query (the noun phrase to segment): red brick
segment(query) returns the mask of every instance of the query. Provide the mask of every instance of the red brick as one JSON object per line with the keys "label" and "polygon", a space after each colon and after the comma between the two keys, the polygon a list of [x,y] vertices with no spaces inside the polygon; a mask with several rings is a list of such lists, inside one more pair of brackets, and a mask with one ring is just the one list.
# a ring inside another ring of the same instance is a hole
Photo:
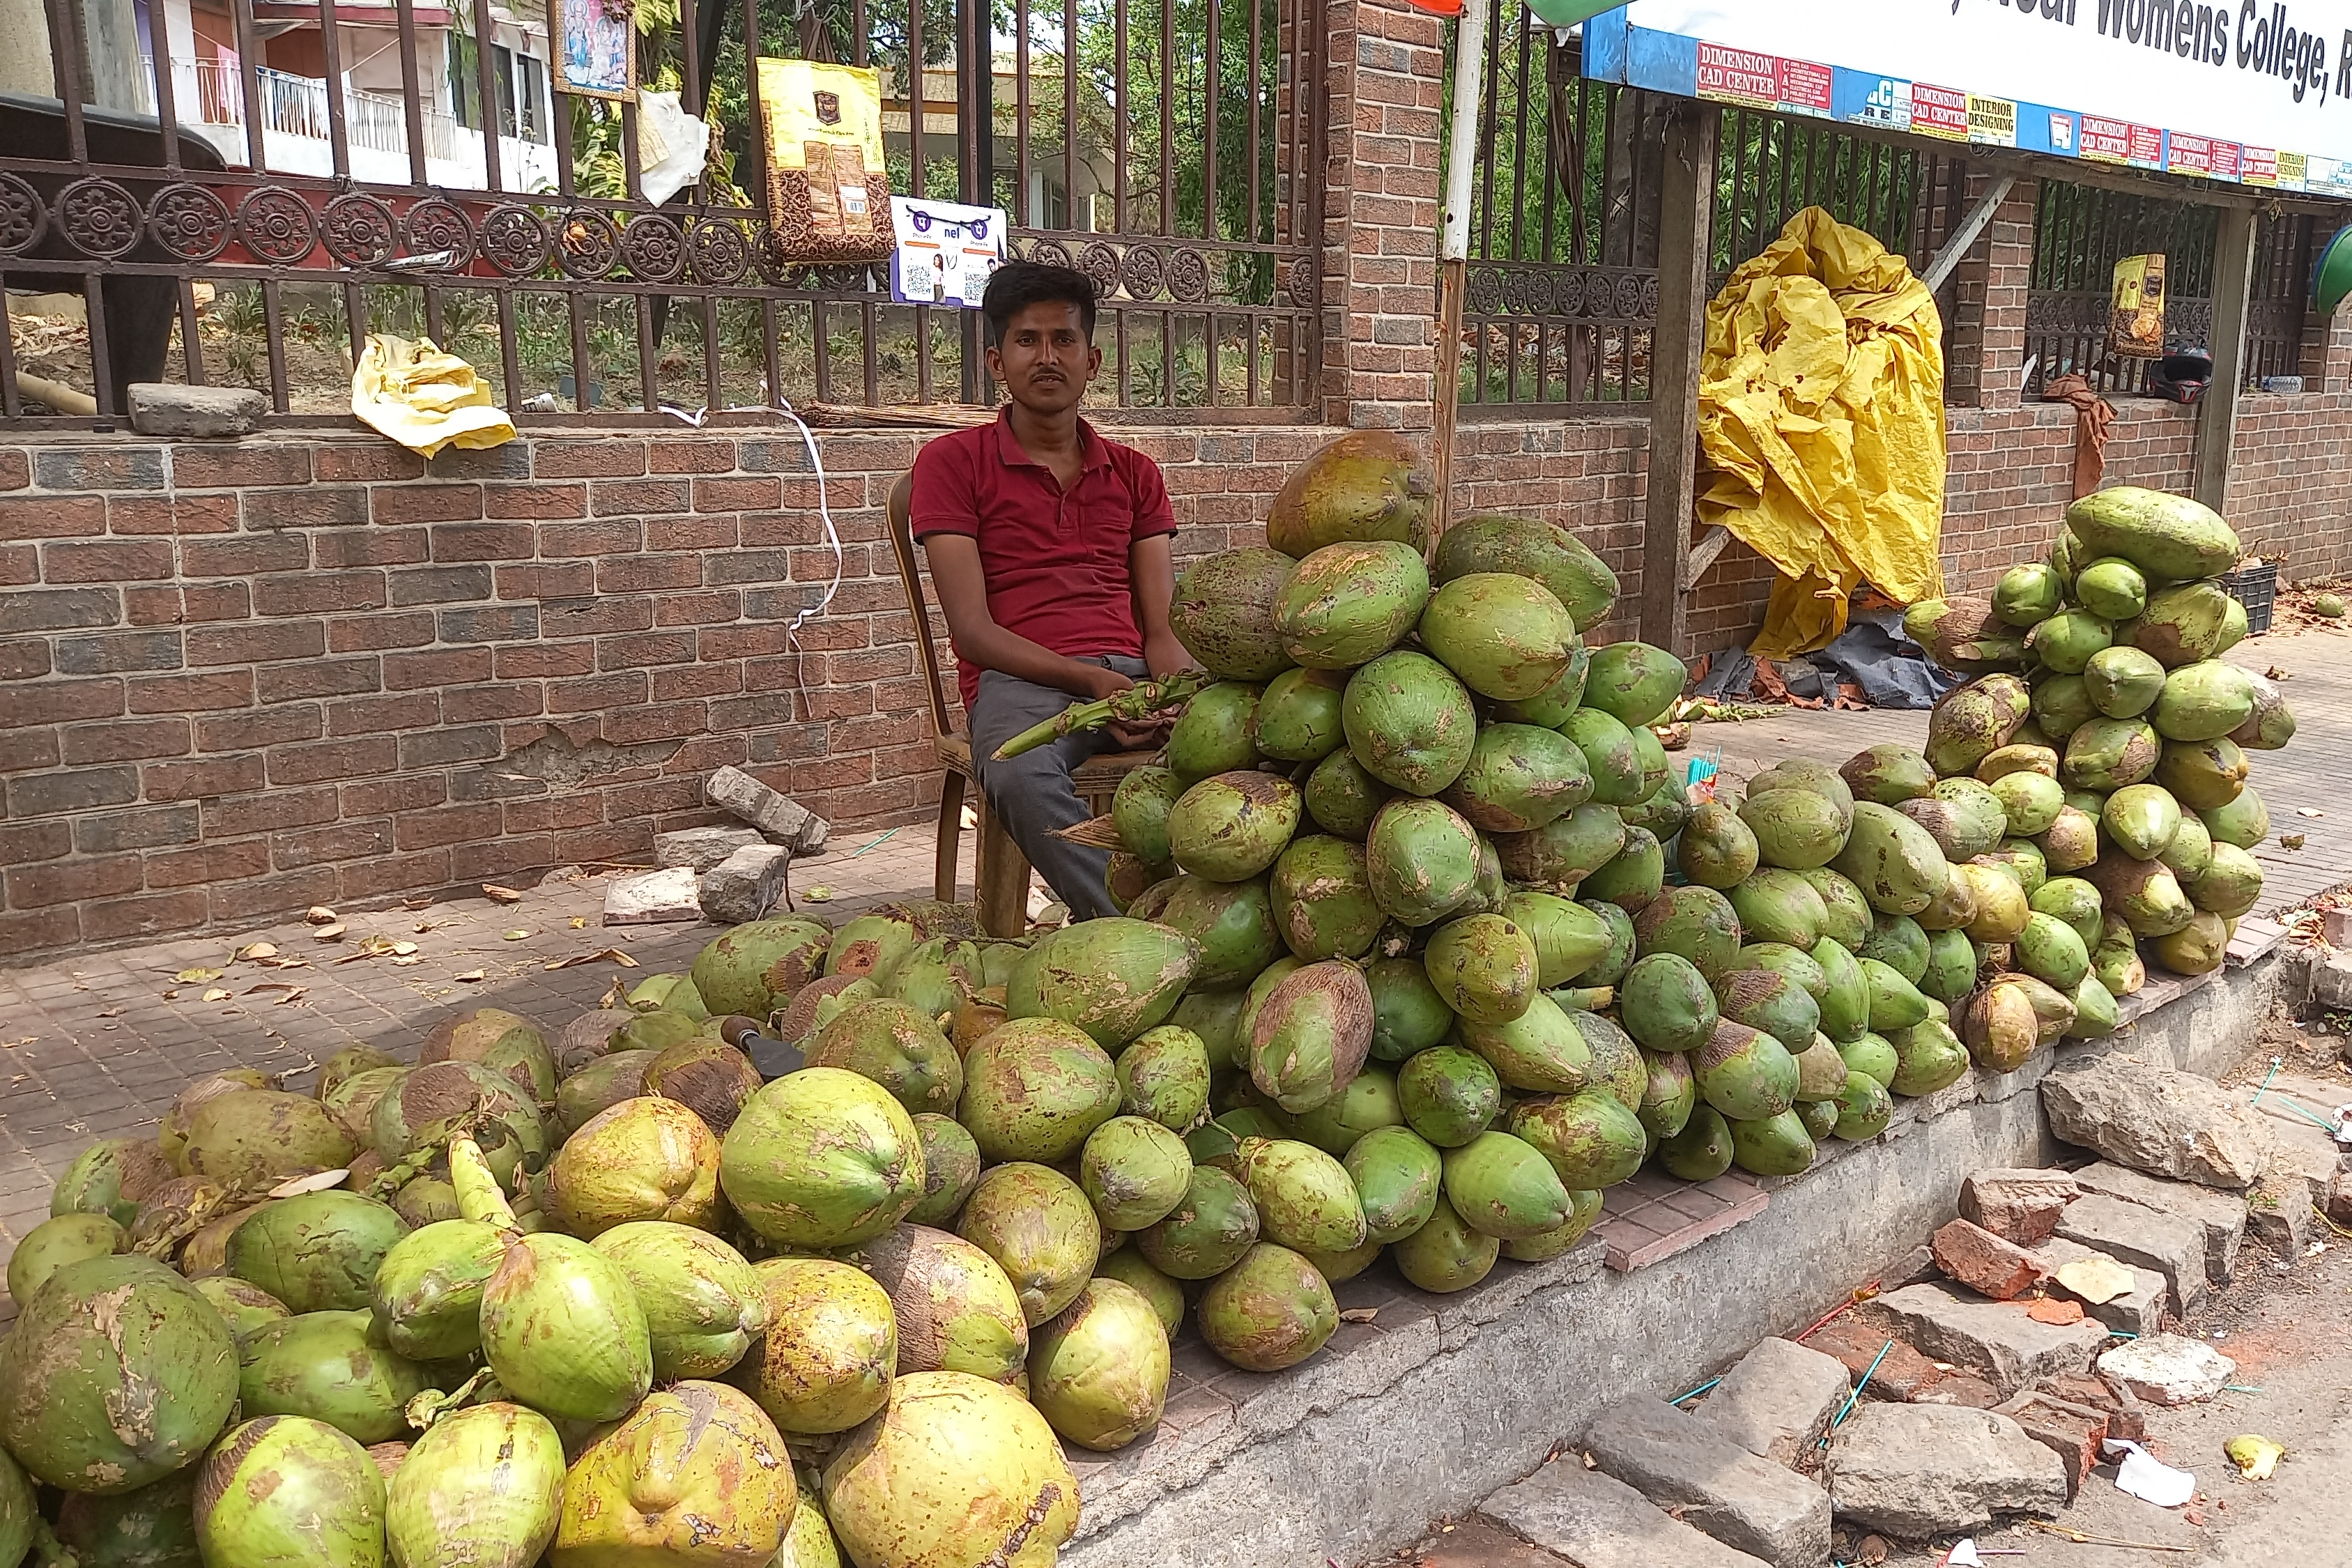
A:
{"label": "red brick", "polygon": [[425,474],[425,461],[417,455],[379,440],[353,444],[322,443],[315,448],[313,458],[316,479],[321,482],[415,479]]}
{"label": "red brick", "polygon": [[319,704],[283,702],[234,713],[199,716],[194,722],[197,751],[206,753],[252,750],[320,738],[323,732],[323,716]]}
{"label": "red brick", "polygon": [[1998,1301],[2012,1300],[2048,1279],[2048,1271],[2035,1256],[1967,1219],[1954,1219],[1936,1232],[1931,1245],[1937,1266],[1954,1279]]}
{"label": "red brick", "polygon": [[435,617],[426,612],[391,612],[351,616],[340,616],[328,623],[328,640],[331,650],[339,653],[415,647],[430,646],[436,638]]}
{"label": "red brick", "polygon": [[9,726],[26,726],[104,718],[125,712],[125,685],[121,679],[49,679],[16,686],[8,690],[5,705],[5,721]]}
{"label": "red brick", "polygon": [[654,473],[709,474],[730,472],[736,466],[736,452],[732,440],[698,438],[671,441],[654,440],[648,444],[648,470]]}
{"label": "red brick", "polygon": [[692,510],[693,484],[681,479],[599,480],[590,486],[591,511],[596,516],[672,514]]}
{"label": "red brick", "polygon": [[70,536],[95,536],[106,532],[106,502],[103,497],[93,495],[74,496],[0,497],[0,540],[44,540]]}
{"label": "red brick", "polygon": [[193,536],[230,534],[238,531],[242,521],[238,497],[232,492],[203,495],[153,496],[110,495],[107,500],[109,531],[117,536],[155,535]]}
{"label": "red brick", "polygon": [[345,822],[317,829],[274,835],[269,842],[273,866],[279,870],[292,870],[319,864],[352,861],[389,853],[394,848],[392,826],[386,820]]}
{"label": "red brick", "polygon": [[1958,1203],[1961,1216],[2002,1239],[2022,1247],[2036,1247],[2051,1238],[2066,1205],[2081,1194],[2075,1177],[2063,1171],[2032,1169],[1977,1171],[1964,1181]]}
{"label": "red brick", "polygon": [[430,546],[424,528],[341,528],[319,530],[312,534],[314,561],[320,568],[414,564],[427,560]]}
{"label": "red brick", "polygon": [[245,922],[257,917],[293,913],[314,904],[331,901],[339,895],[339,879],[333,867],[318,867],[289,874],[218,881],[210,886],[211,919],[223,922]]}
{"label": "red brick", "polygon": [[528,523],[478,522],[435,524],[430,530],[433,560],[445,563],[530,561],[536,550],[536,531]]}
{"label": "red brick", "polygon": [[2070,1497],[2078,1492],[2096,1465],[2104,1461],[2103,1445],[2109,1435],[2110,1417],[2105,1410],[2064,1400],[2048,1393],[2026,1393],[1996,1407],[2017,1422],[2030,1436],[2059,1456],[2066,1472]]}
{"label": "red brick", "polygon": [[443,887],[453,882],[447,849],[436,849],[414,855],[388,856],[341,867],[341,899],[356,902],[392,893]]}
{"label": "red brick", "polygon": [[496,802],[410,812],[395,820],[395,837],[399,849],[413,850],[457,844],[471,840],[496,837],[500,830],[500,808]]}
{"label": "red brick", "polygon": [[210,712],[246,707],[253,701],[253,677],[249,670],[226,670],[209,673],[133,678],[128,684],[128,707],[132,713]]}
{"label": "red brick", "polygon": [[1843,1362],[1854,1380],[1870,1375],[1869,1389],[1879,1396],[1912,1402],[1942,1376],[1934,1363],[1907,1343],[1873,1324],[1859,1322],[1850,1317],[1835,1321],[1811,1333],[1803,1342]]}
{"label": "red brick", "polygon": [[182,716],[142,720],[114,720],[102,723],[71,726],[63,730],[61,754],[68,766],[186,755],[192,749],[189,721]]}
{"label": "red brick", "polygon": [[734,515],[692,516],[647,519],[644,526],[646,548],[660,551],[733,549],[739,543],[739,521]]}
{"label": "red brick", "polygon": [[221,583],[194,583],[167,587],[131,587],[123,592],[127,620],[133,626],[240,620],[250,615],[250,590],[243,582]]}
{"label": "red brick", "polygon": [[298,663],[268,666],[257,672],[257,697],[264,703],[331,695],[345,695],[379,690],[383,683],[377,660],[372,655],[346,658],[309,660]]}
{"label": "red brick", "polygon": [[650,590],[699,587],[703,583],[703,557],[695,553],[680,552],[659,554],[642,552],[604,557],[597,562],[597,583],[600,593],[628,593]]}
{"label": "red brick", "polygon": [[441,522],[480,518],[483,514],[483,492],[479,484],[408,484],[376,485],[371,489],[371,514],[377,524],[405,524]]}
{"label": "red brick", "polygon": [[73,847],[72,826],[64,820],[0,825],[0,866],[33,863],[58,858],[70,853]]}
{"label": "red brick", "polygon": [[181,542],[181,570],[185,576],[205,578],[304,571],[310,563],[307,535],[297,532],[247,534],[219,539],[191,539]]}
{"label": "red brick", "polygon": [[327,572],[271,575],[257,581],[254,587],[256,614],[272,617],[318,614],[333,611],[370,609],[383,606],[389,601],[384,573],[370,569],[344,569]]}
{"label": "red brick", "polygon": [[428,727],[441,722],[440,704],[436,691],[427,690],[403,694],[331,700],[324,705],[329,737],[339,737],[378,734]]}
{"label": "red brick", "polygon": [[133,853],[104,858],[78,858],[37,865],[8,867],[3,878],[8,907],[15,910],[36,909],[65,902],[78,902],[137,891],[143,886],[141,857]]}
{"label": "red brick", "polygon": [[51,542],[41,546],[44,581],[54,584],[149,581],[172,575],[173,549],[167,542],[142,540],[81,543]]}
{"label": "red brick", "polygon": [[12,544],[0,547],[0,585],[27,585],[39,581],[39,560],[37,548],[31,544]]}
{"label": "red brick", "polygon": [[630,671],[582,679],[550,681],[547,690],[547,704],[550,713],[600,711],[615,707],[643,703],[650,700],[649,679],[643,671]]}
{"label": "red brick", "polygon": [[220,840],[333,821],[338,815],[338,791],[331,784],[303,788],[273,790],[265,794],[208,800],[203,803],[200,816],[206,838]]}
{"label": "red brick", "polygon": [[539,440],[532,444],[532,474],[544,479],[610,478],[642,475],[647,470],[647,445],[641,439],[606,437],[584,441]]}
{"label": "red brick", "polygon": [[441,805],[446,797],[446,787],[440,776],[406,775],[347,784],[341,787],[341,816],[355,817],[412,813]]}
{"label": "red brick", "polygon": [[495,568],[496,594],[499,600],[557,599],[592,595],[594,590],[594,569],[592,562],[538,562],[500,564]]}
{"label": "red brick", "polygon": [[79,941],[79,919],[78,907],[68,904],[26,913],[0,914],[0,951],[15,955],[68,947]]}
{"label": "red brick", "polygon": [[279,444],[246,446],[191,445],[175,447],[173,474],[175,485],[189,489],[303,485],[312,482],[312,447],[298,439]]}
{"label": "red brick", "polygon": [[515,682],[478,686],[445,688],[439,692],[444,721],[455,724],[494,719],[512,719],[533,716],[543,710],[543,697],[536,686]]}
{"label": "red brick", "polygon": [[268,754],[269,782],[272,786],[361,777],[391,771],[397,763],[396,747],[389,736],[374,736],[273,748]]}
{"label": "red brick", "polygon": [[153,893],[88,902],[80,908],[80,938],[86,942],[110,941],[195,930],[207,923],[210,901],[204,889],[194,888],[180,891]]}
{"label": "red brick", "polygon": [[383,686],[390,691],[454,684],[478,683],[492,679],[492,658],[488,647],[468,647],[387,654],[383,656]]}
{"label": "red brick", "polygon": [[587,516],[587,492],[583,485],[494,484],[485,488],[483,516],[492,519],[576,519]]}
{"label": "red brick", "polygon": [[575,643],[549,643],[501,646],[496,648],[495,670],[497,678],[503,680],[527,680],[591,673],[594,668],[594,644],[586,641]]}
{"label": "red brick", "polygon": [[150,802],[171,802],[262,789],[268,782],[261,756],[248,756],[212,757],[181,763],[150,763],[140,768],[143,796]]}

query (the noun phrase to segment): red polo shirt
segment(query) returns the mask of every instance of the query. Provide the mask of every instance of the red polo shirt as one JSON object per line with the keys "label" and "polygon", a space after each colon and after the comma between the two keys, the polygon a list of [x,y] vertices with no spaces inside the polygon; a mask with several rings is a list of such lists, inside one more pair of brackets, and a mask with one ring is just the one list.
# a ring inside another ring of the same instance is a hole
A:
{"label": "red polo shirt", "polygon": [[[921,449],[913,470],[909,516],[915,539],[943,532],[967,535],[977,540],[991,616],[999,626],[1065,656],[1142,655],[1142,642],[1132,603],[1129,548],[1136,541],[1176,531],[1160,469],[1148,457],[1078,422],[1086,457],[1077,482],[1065,492],[1049,469],[1028,455],[1011,431],[1008,406],[992,425],[962,429],[934,439]],[[959,655],[959,689],[968,711],[977,693],[981,668]]]}

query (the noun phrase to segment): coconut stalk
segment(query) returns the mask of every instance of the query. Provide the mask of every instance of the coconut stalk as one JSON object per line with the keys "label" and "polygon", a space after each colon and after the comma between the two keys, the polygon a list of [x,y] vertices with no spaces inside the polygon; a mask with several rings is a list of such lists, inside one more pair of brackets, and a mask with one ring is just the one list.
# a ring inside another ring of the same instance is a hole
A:
{"label": "coconut stalk", "polygon": [[1115,721],[1143,722],[1166,710],[1181,706],[1210,683],[1211,677],[1201,671],[1185,671],[1162,679],[1139,682],[1106,698],[1073,705],[1060,714],[1012,738],[993,752],[992,761],[1007,761],[1071,734],[1097,731]]}
{"label": "coconut stalk", "polygon": [[451,1140],[448,1150],[451,1176],[462,1218],[488,1225],[509,1235],[519,1234],[520,1229],[516,1213],[500,1190],[478,1145],[471,1136],[462,1134]]}

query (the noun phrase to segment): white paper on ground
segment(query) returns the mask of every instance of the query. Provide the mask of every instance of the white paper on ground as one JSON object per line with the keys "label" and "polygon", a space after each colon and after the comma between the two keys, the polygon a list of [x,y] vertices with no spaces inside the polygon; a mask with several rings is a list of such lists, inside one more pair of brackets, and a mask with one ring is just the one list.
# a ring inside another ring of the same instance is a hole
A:
{"label": "white paper on ground", "polygon": [[2195,1495],[2196,1484],[2194,1474],[2164,1465],[2136,1442],[2112,1438],[2104,1440],[2105,1452],[2110,1459],[2121,1454],[2122,1461],[2116,1483],[2119,1489],[2164,1509],[2186,1505]]}
{"label": "white paper on ground", "polygon": [[1971,1538],[1964,1538],[1954,1545],[1942,1560],[1940,1568],[1985,1568]]}

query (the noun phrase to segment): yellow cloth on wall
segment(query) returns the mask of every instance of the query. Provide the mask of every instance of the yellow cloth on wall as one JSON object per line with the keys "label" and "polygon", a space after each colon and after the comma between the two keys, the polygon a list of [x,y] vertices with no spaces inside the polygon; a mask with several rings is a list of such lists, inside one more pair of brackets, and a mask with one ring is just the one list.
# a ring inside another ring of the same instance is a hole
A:
{"label": "yellow cloth on wall", "polygon": [[1939,537],[1946,466],[1941,322],[1933,297],[1899,256],[1816,206],[1796,214],[1768,249],[1738,268],[1707,308],[1700,373],[1698,517],[1721,524],[1779,568],[1763,629],[1751,647],[1758,655],[1780,658],[1822,647],[1844,628],[1848,595],[1864,579],[1903,604],[1940,595]]}
{"label": "yellow cloth on wall", "polygon": [[394,335],[371,333],[352,375],[352,413],[363,423],[398,443],[430,458],[450,445],[467,449],[492,447],[514,437],[517,432],[508,414],[494,405],[490,390],[467,362],[437,347],[428,339],[413,342]]}

